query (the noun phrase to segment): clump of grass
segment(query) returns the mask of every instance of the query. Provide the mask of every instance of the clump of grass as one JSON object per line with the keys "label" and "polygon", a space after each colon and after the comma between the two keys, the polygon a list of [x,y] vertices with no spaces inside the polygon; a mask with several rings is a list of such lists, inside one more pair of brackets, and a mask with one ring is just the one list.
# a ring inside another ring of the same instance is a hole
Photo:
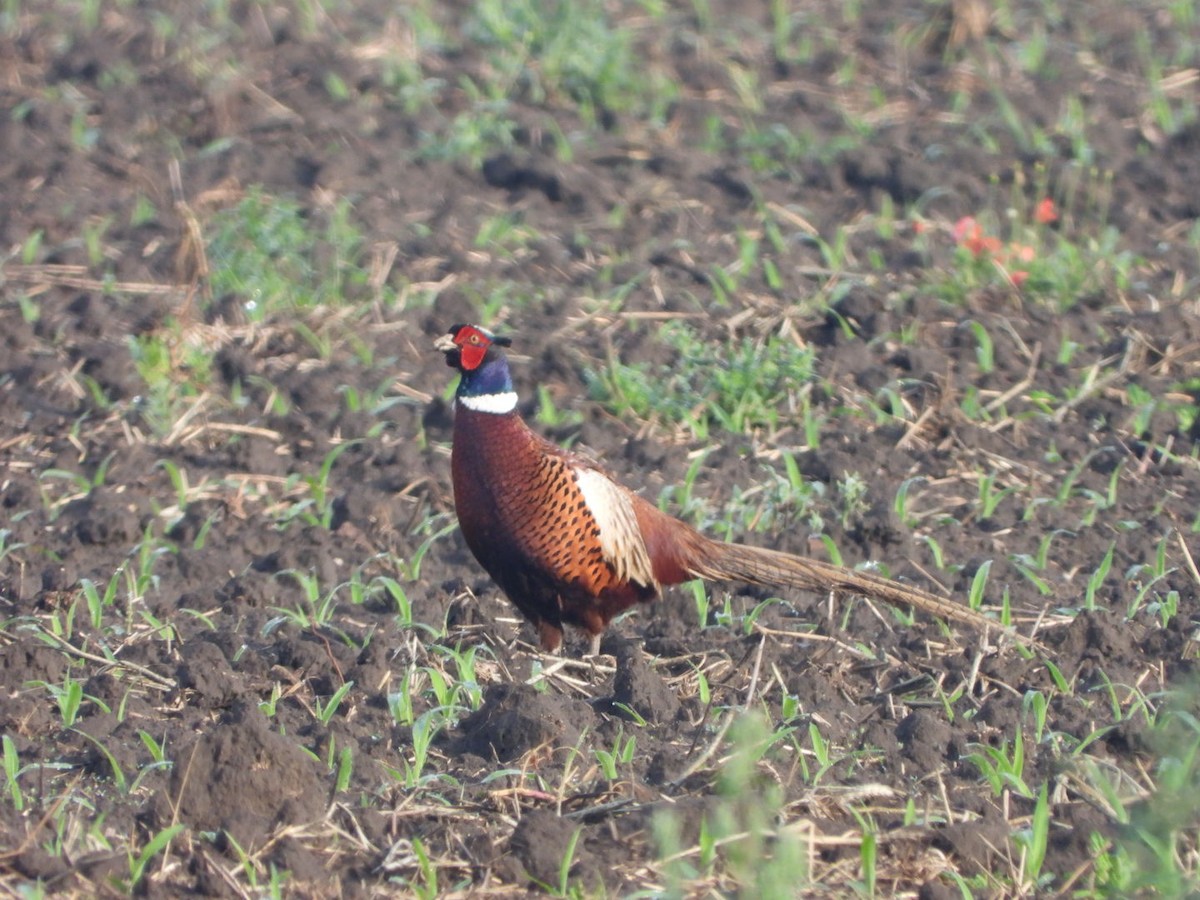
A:
{"label": "clump of grass", "polygon": [[483,1],[477,3],[463,33],[485,45],[498,82],[509,86],[509,95],[537,103],[565,101],[575,105],[586,121],[595,122],[602,112],[645,113],[655,109],[660,118],[672,95],[666,84],[648,76],[644,67],[637,64],[631,30],[613,24],[605,4],[596,0],[567,4],[552,0],[518,0],[514,2]]}
{"label": "clump of grass", "polygon": [[793,456],[785,453],[783,472],[765,463],[760,477],[753,486],[744,489],[735,485],[719,519],[713,523],[701,522],[701,528],[712,528],[729,540],[750,531],[773,533],[798,525],[813,533],[820,533],[825,528],[821,510],[827,509],[826,487],[822,482],[805,480]]}
{"label": "clump of grass", "polygon": [[784,795],[782,787],[759,770],[785,731],[772,733],[762,715],[747,712],[736,720],[730,730],[731,754],[717,777],[716,801],[702,820],[698,840],[693,847],[683,847],[679,818],[669,812],[655,816],[654,830],[660,849],[660,863],[669,886],[668,896],[683,896],[690,888],[717,883],[741,896],[756,897],[791,896],[810,880],[803,841],[797,832],[779,821],[783,818]]}
{"label": "clump of grass", "polygon": [[[424,125],[417,154],[423,159],[479,161],[514,144],[519,130],[516,105],[553,106],[570,109],[590,129],[611,127],[618,113],[661,123],[678,92],[672,82],[639,64],[635,30],[615,21],[608,7],[601,2],[563,3],[552,0],[520,0],[514,3],[480,0],[470,5],[457,37],[473,52],[482,51],[482,63],[452,84],[439,76],[445,65],[428,63],[420,55],[394,54],[383,60],[383,78],[410,114],[423,113]],[[444,51],[452,39],[437,23],[433,9],[421,8],[404,13],[420,51]],[[560,153],[570,155],[569,140],[558,132]]]}
{"label": "clump of grass", "polygon": [[467,79],[462,83],[469,105],[468,110],[455,116],[442,128],[425,133],[422,137],[418,157],[424,160],[464,160],[477,165],[487,156],[514,147],[517,124],[510,114],[509,103],[505,98],[490,96],[471,80]]}
{"label": "clump of grass", "polygon": [[135,408],[157,437],[167,435],[190,407],[206,392],[211,382],[212,357],[205,348],[185,341],[176,327],[171,329],[130,338],[130,352],[138,372],[146,386],[146,393],[139,398]]}
{"label": "clump of grass", "polygon": [[1080,774],[1103,799],[1111,817],[1118,825],[1115,840],[1096,832],[1092,836],[1095,896],[1150,896],[1173,897],[1193,896],[1200,887],[1200,877],[1195,864],[1198,851],[1197,836],[1200,832],[1200,724],[1196,714],[1200,688],[1193,682],[1173,691],[1157,714],[1146,712],[1149,725],[1145,740],[1156,759],[1146,772],[1152,788],[1147,792],[1139,790],[1131,798],[1128,786],[1102,766],[1086,759]]}
{"label": "clump of grass", "polygon": [[293,198],[272,196],[259,188],[252,188],[238,204],[217,213],[207,225],[207,251],[211,294],[218,299],[231,294],[239,299],[248,319],[258,321],[307,309],[342,306],[364,291],[371,281],[369,267],[364,264],[364,238],[352,219],[350,202],[343,198],[334,205],[323,223],[312,217]]}
{"label": "clump of grass", "polygon": [[587,373],[591,395],[617,413],[685,429],[697,440],[706,440],[714,428],[738,434],[764,429],[773,432],[780,426],[781,410],[808,405],[802,390],[814,379],[815,353],[809,348],[801,348],[784,338],[772,336],[756,340],[747,337],[721,345],[705,339],[685,323],[670,323],[662,329],[661,339],[678,354],[674,365],[627,364],[613,359],[606,369]]}

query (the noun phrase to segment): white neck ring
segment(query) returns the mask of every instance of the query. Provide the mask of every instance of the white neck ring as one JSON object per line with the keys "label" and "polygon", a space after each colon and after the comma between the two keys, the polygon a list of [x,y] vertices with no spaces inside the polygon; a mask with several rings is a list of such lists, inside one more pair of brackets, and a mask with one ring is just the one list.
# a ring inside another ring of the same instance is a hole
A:
{"label": "white neck ring", "polygon": [[463,407],[472,411],[496,414],[504,414],[510,412],[516,408],[518,398],[515,392],[510,391],[500,393],[470,396],[461,396],[456,398],[456,402],[461,403]]}

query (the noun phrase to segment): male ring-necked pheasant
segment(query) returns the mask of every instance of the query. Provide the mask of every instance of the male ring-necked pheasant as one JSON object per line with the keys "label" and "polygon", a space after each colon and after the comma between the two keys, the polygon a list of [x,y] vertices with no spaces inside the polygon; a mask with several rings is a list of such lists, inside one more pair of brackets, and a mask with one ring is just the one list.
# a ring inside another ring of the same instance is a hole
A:
{"label": "male ring-necked pheasant", "polygon": [[911,607],[986,630],[999,624],[964,606],[882,577],[776,551],[710,539],[623,486],[590,459],[561,449],[532,431],[521,419],[507,361],[501,349],[512,342],[475,325],[457,324],[434,345],[462,375],[457,391],[452,451],[452,475],[455,505],[461,529],[471,551],[518,609],[537,628],[543,649],[553,652],[561,646],[564,624],[580,627],[591,635],[593,654],[598,652],[600,636],[612,618],[635,604],[656,599],[662,586],[699,578],[859,594],[897,606]]}

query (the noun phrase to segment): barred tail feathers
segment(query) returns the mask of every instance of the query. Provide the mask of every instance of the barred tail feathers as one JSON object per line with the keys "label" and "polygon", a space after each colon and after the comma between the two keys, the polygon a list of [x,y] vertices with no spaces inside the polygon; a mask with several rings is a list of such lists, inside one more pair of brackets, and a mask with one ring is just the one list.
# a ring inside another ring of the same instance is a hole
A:
{"label": "barred tail feathers", "polygon": [[690,526],[672,518],[637,495],[633,495],[638,524],[649,554],[655,579],[660,584],[674,584],[693,579],[736,581],[759,585],[796,588],[818,593],[837,592],[860,595],[895,606],[917,609],[929,614],[968,625],[977,630],[1001,630],[1023,642],[1027,640],[1001,624],[959,603],[872,573],[852,570],[821,561],[772,550],[711,539]]}
{"label": "barred tail feathers", "polygon": [[868,572],[855,571],[821,561],[763,548],[729,543],[703,538],[707,545],[701,548],[693,546],[694,552],[690,554],[687,568],[692,577],[714,580],[739,581],[752,584],[791,587],[822,593],[831,591],[857,594],[898,607],[910,607],[947,619],[963,623],[978,629],[1004,629],[1001,624],[961,604]]}

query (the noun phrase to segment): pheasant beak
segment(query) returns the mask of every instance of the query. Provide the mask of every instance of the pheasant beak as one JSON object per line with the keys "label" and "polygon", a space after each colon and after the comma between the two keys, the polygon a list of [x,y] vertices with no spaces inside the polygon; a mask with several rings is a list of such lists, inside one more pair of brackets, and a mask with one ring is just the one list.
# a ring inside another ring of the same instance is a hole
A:
{"label": "pheasant beak", "polygon": [[458,348],[451,334],[445,334],[440,336],[435,340],[434,345],[435,350],[445,353],[448,353]]}

